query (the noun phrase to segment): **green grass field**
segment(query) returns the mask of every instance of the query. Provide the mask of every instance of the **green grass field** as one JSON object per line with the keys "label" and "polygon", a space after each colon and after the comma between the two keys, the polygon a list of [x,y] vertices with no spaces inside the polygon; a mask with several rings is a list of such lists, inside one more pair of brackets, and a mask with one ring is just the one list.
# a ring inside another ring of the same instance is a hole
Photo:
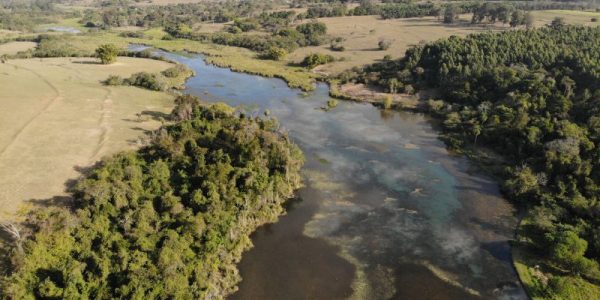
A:
{"label": "green grass field", "polygon": [[[64,194],[65,182],[78,177],[77,167],[87,167],[104,156],[123,150],[135,148],[146,131],[158,128],[161,122],[155,117],[170,111],[173,97],[167,93],[153,92],[139,88],[122,86],[114,87],[103,86],[100,81],[111,75],[126,77],[138,71],[158,72],[170,67],[170,63],[153,60],[129,58],[120,58],[113,65],[100,65],[92,58],[50,58],[37,59],[10,60],[5,64],[0,64],[0,160],[0,218],[11,215],[33,203],[28,200],[43,199]],[[144,112],[149,115],[137,115]]]}

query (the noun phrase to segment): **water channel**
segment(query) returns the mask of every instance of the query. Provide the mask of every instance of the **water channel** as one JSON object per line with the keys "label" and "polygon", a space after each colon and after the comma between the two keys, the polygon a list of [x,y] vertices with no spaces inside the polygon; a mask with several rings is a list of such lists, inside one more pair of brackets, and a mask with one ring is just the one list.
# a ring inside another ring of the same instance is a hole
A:
{"label": "water channel", "polygon": [[328,111],[322,109],[330,98],[326,84],[318,84],[315,91],[306,94],[290,88],[281,80],[239,73],[206,64],[201,56],[163,54],[194,69],[198,74],[188,80],[186,91],[210,102],[223,101],[250,114],[259,115],[268,109],[305,153],[306,163],[303,173],[306,185],[298,191],[298,199],[289,202],[287,214],[274,224],[264,226],[251,236],[255,246],[245,254],[239,266],[243,280],[232,299],[526,299],[511,263],[509,240],[513,237],[516,220],[514,208],[499,194],[497,183],[484,175],[465,159],[448,152],[425,116],[412,113],[383,111],[369,104],[340,101],[338,106]]}

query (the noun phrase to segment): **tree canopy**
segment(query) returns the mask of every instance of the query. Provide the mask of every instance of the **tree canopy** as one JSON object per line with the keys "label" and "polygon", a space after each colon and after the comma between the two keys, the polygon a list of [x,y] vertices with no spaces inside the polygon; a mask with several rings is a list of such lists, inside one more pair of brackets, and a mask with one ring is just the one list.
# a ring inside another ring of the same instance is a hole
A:
{"label": "tree canopy", "polygon": [[221,298],[234,290],[239,277],[235,264],[250,245],[249,234],[261,224],[275,220],[283,211],[282,204],[300,184],[299,170],[303,161],[301,151],[280,132],[276,119],[253,119],[234,113],[233,109],[223,104],[203,105],[194,96],[180,96],[172,117],[179,122],[157,130],[150,145],[135,152],[126,152],[107,158],[73,189],[73,210],[45,209],[33,213],[30,222],[35,232],[23,245],[23,253],[15,255],[14,273],[4,279],[2,294],[13,299],[53,298],[80,299],[112,299],[116,298],[139,299],[206,299]]}

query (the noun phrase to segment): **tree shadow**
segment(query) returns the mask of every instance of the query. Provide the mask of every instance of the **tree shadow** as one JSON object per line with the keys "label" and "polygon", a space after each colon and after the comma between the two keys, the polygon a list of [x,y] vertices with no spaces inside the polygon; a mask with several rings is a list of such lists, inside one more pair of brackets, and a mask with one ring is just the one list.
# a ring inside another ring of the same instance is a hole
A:
{"label": "tree shadow", "polygon": [[84,61],[83,60],[79,61],[72,61],[72,63],[79,64],[84,64],[97,65],[101,65],[102,63],[98,61],[94,61],[88,60]]}
{"label": "tree shadow", "polygon": [[168,113],[166,113],[158,111],[154,111],[144,110],[146,111],[142,111],[141,114],[143,116],[150,116],[153,120],[158,121],[165,120],[169,120],[171,117],[172,116]]}

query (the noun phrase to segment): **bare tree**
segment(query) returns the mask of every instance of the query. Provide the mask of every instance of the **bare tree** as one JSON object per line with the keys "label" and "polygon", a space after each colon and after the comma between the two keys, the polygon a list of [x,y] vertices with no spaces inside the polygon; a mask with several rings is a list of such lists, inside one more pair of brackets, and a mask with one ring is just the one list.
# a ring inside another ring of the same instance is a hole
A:
{"label": "bare tree", "polygon": [[13,223],[9,222],[3,222],[1,223],[0,224],[0,229],[5,232],[11,237],[18,252],[21,253],[23,252],[22,243],[23,240],[19,227]]}

